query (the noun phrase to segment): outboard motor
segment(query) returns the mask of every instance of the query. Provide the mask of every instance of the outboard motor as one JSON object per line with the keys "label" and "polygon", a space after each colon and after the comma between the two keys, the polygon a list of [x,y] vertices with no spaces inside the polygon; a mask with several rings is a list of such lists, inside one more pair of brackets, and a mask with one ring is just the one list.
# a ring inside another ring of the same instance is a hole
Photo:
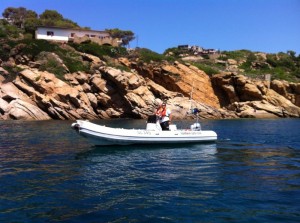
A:
{"label": "outboard motor", "polygon": [[192,108],[194,109],[191,109],[192,114],[196,115],[197,119],[195,123],[190,126],[192,127],[190,127],[192,131],[201,131],[201,125],[198,120],[199,120],[198,113],[201,111],[197,108]]}

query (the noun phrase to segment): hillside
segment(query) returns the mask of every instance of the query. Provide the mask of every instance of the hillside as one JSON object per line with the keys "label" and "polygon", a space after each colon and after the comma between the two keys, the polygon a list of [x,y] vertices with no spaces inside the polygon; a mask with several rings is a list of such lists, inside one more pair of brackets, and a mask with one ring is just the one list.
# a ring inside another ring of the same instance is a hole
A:
{"label": "hillside", "polygon": [[[23,119],[30,120],[61,119],[138,118],[144,118],[153,113],[159,101],[166,100],[172,109],[175,118],[191,118],[187,114],[192,106],[201,110],[199,114],[202,118],[273,117],[300,117],[300,83],[277,80],[267,82],[261,79],[242,75],[246,70],[239,70],[245,62],[240,64],[240,59],[236,57],[231,58],[223,52],[221,58],[215,59],[204,58],[199,61],[186,61],[182,58],[168,52],[163,55],[151,51],[147,49],[137,49],[129,51],[122,47],[118,48],[97,45],[88,41],[82,44],[60,43],[53,43],[42,40],[23,39],[17,40],[2,38],[0,52],[0,119]],[[233,71],[227,68],[236,62],[237,70]],[[221,60],[226,62],[226,65],[219,65]],[[190,101],[191,91],[193,100],[192,104]],[[289,67],[289,76],[293,72]],[[288,56],[297,58],[294,54]]]}
{"label": "hillside", "polygon": [[177,59],[175,60],[189,61],[200,69],[204,70],[207,74],[212,75],[222,72],[232,72],[254,78],[264,78],[264,75],[269,74],[271,75],[273,79],[284,80],[288,81],[299,82],[300,78],[300,55],[296,56],[296,52],[293,51],[289,51],[285,53],[281,52],[274,54],[259,52],[253,52],[249,50],[225,51],[220,51],[214,54],[197,55],[191,50],[183,50],[176,48],[171,48],[166,50],[164,54]]}

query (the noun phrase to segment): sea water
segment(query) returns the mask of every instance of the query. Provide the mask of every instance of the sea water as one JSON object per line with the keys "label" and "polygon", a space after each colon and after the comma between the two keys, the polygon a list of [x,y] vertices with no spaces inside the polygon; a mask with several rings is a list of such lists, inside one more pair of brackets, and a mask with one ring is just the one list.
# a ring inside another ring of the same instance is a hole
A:
{"label": "sea water", "polygon": [[[300,222],[300,119],[270,119],[266,120],[246,119],[240,120],[202,120],[202,129],[216,130],[219,140],[215,143],[201,144],[112,146],[94,147],[72,130],[70,121],[0,121],[0,222],[149,222]],[[102,120],[96,122],[109,126],[116,127],[145,128],[145,121],[141,120]],[[191,125],[191,121],[181,121],[176,123],[178,127],[184,128]]]}

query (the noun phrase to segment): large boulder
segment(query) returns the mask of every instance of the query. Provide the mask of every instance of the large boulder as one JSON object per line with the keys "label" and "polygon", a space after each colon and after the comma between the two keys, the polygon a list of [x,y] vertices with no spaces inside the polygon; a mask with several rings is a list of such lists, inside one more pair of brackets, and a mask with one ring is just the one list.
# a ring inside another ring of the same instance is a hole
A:
{"label": "large boulder", "polygon": [[236,102],[230,105],[229,108],[230,109],[236,112],[237,116],[241,117],[242,118],[269,118],[282,117],[283,113],[281,109],[273,105],[266,101],[249,101],[247,102]]}
{"label": "large boulder", "polygon": [[47,120],[51,119],[48,114],[44,112],[36,106],[26,102],[19,99],[17,99],[12,101],[8,104],[8,105],[5,111],[5,116],[6,114],[7,119],[28,120]]}
{"label": "large boulder", "polygon": [[141,75],[150,79],[155,83],[163,87],[169,91],[180,93],[185,96],[188,97],[192,96],[194,100],[207,104],[216,108],[220,108],[220,103],[218,98],[214,92],[210,78],[205,72],[190,64],[182,64],[178,62],[174,62],[173,64],[167,63],[166,62],[157,64],[156,63],[146,64],[131,63],[132,68],[133,68]]}
{"label": "large boulder", "polygon": [[[89,97],[81,90],[80,92],[77,88],[72,87],[65,82],[59,79],[53,74],[46,72],[39,71],[35,69],[26,69],[21,71],[18,77],[14,82],[17,87],[21,89],[33,98],[39,107],[49,114],[52,118],[59,119],[75,119],[80,118],[89,117],[98,118],[94,111],[89,100]],[[78,79],[85,80],[85,74],[81,74],[75,73],[75,80],[77,76]],[[81,113],[79,115],[77,111]]]}
{"label": "large boulder", "polygon": [[[212,81],[215,89],[219,89],[216,92],[219,97],[222,104],[232,111],[235,111],[239,117],[255,117],[259,118],[266,117],[300,117],[300,108],[293,103],[293,97],[288,93],[292,91],[290,86],[287,82],[281,81],[273,81],[270,87],[276,89],[274,90],[268,88],[268,84],[264,81],[253,80],[244,76],[231,73],[217,74],[212,79]],[[291,85],[291,86],[295,87],[295,85]]]}
{"label": "large boulder", "polygon": [[35,102],[25,93],[15,86],[12,82],[7,82],[9,83],[4,83],[1,85],[0,92],[0,97],[6,101],[8,102],[12,101],[16,99],[19,99],[28,103],[35,105]]}
{"label": "large boulder", "polygon": [[1,98],[0,99],[0,113],[3,115],[7,109],[7,108],[9,104],[9,103]]}
{"label": "large boulder", "polygon": [[106,75],[108,79],[115,83],[120,89],[127,90],[132,90],[140,86],[145,84],[144,78],[141,77],[135,73],[124,71],[119,70],[115,68],[109,67],[107,67],[101,70],[105,75]]}
{"label": "large boulder", "polygon": [[300,106],[300,83],[290,83],[286,81],[274,80],[273,80],[270,85],[271,89],[275,91],[279,94],[281,95],[292,102],[294,104],[297,106]]}
{"label": "large boulder", "polygon": [[300,107],[297,106],[292,103],[291,101],[284,97],[280,95],[276,92],[271,89],[269,89],[267,93],[265,98],[268,102],[277,107],[281,109],[284,117],[300,117]]}

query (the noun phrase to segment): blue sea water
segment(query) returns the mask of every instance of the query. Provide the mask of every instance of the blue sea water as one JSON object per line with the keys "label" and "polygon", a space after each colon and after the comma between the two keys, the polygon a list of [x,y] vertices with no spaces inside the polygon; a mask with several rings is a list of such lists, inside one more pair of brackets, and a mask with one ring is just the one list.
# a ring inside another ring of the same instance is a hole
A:
{"label": "blue sea water", "polygon": [[[244,119],[242,120],[202,120],[202,128],[215,130],[218,134],[218,142],[210,144],[111,146],[95,147],[89,144],[70,128],[71,121],[0,121],[0,222],[153,222],[285,222],[300,222],[300,119],[270,119],[266,120]],[[142,128],[146,122],[141,120],[102,120],[97,123],[115,126]],[[187,120],[176,123],[183,127],[191,124]]]}

